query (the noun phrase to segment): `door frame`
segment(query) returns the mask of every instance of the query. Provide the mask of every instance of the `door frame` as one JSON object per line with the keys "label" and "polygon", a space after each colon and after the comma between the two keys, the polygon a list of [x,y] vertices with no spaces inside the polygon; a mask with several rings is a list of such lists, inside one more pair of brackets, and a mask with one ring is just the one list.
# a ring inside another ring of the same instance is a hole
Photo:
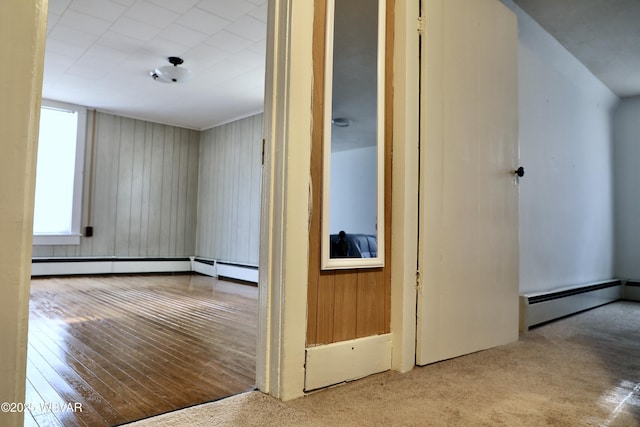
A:
{"label": "door frame", "polygon": [[[269,7],[265,109],[263,130],[265,141],[262,201],[258,333],[256,385],[258,389],[285,401],[303,395],[305,371],[306,311],[309,243],[307,238],[311,205],[309,201],[310,187],[311,111],[313,71],[312,42],[314,3],[291,0],[270,0]],[[395,18],[394,94],[393,167],[392,247],[391,304],[392,368],[403,373],[415,367],[418,204],[419,43],[418,22],[420,0],[396,1]]]}

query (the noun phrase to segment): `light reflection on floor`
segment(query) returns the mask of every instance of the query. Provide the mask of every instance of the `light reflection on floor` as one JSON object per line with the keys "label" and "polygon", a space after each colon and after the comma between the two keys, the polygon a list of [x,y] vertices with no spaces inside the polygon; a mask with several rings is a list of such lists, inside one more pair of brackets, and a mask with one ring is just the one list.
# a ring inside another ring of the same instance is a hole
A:
{"label": "light reflection on floor", "polygon": [[616,420],[623,411],[632,414],[640,414],[640,383],[636,383],[626,380],[622,380],[619,385],[612,388],[601,398],[601,405],[611,410],[611,413],[609,417],[601,426],[611,426],[615,425]]}

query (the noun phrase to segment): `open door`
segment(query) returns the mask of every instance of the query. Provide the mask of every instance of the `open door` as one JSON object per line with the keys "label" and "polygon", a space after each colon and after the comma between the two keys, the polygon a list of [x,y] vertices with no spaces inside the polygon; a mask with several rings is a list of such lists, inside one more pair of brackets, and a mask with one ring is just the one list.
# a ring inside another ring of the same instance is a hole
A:
{"label": "open door", "polygon": [[422,15],[426,25],[421,50],[421,101],[420,220],[419,269],[421,273],[418,301],[416,364],[423,365],[518,340],[518,290],[519,262],[518,221],[518,179],[513,172],[518,166],[517,17],[497,0],[422,0]]}

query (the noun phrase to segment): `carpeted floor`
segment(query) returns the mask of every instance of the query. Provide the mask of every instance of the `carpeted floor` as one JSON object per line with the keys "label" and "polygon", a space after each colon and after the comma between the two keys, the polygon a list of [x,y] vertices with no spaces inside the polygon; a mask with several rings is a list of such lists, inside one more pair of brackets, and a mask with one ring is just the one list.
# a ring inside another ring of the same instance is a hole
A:
{"label": "carpeted floor", "polygon": [[412,370],[405,374],[388,372],[311,394],[289,402],[282,402],[257,392],[246,393],[216,402],[198,406],[134,423],[129,427],[229,426],[573,426],[640,426],[640,303],[617,302],[539,327],[521,335],[518,342]]}

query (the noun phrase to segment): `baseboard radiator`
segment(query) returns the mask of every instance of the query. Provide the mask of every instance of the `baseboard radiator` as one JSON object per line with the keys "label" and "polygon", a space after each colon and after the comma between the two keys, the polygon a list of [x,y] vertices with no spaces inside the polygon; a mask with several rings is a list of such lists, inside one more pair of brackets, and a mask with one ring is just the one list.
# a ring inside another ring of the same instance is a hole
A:
{"label": "baseboard radiator", "polygon": [[640,302],[640,281],[636,280],[628,280],[625,284],[624,295],[624,299],[626,300]]}
{"label": "baseboard radiator", "polygon": [[196,257],[193,263],[193,271],[203,274],[222,279],[228,279],[242,281],[240,282],[258,283],[258,266],[242,264]]}
{"label": "baseboard radiator", "polygon": [[[520,295],[520,331],[526,331],[531,327],[618,300],[625,297],[625,289],[621,280],[612,280],[579,286],[559,289],[553,291]],[[638,289],[640,295],[640,287]]]}
{"label": "baseboard radiator", "polygon": [[218,278],[236,280],[245,282],[258,283],[258,266],[246,265],[196,257],[160,258],[125,257],[97,257],[57,258],[33,257],[31,277],[50,276],[90,275],[115,274],[173,273],[179,273],[194,272]]}
{"label": "baseboard radiator", "polygon": [[171,258],[114,257],[91,257],[69,258],[53,258],[33,257],[31,276],[89,275],[110,274],[168,273],[191,272],[191,259],[187,257]]}

